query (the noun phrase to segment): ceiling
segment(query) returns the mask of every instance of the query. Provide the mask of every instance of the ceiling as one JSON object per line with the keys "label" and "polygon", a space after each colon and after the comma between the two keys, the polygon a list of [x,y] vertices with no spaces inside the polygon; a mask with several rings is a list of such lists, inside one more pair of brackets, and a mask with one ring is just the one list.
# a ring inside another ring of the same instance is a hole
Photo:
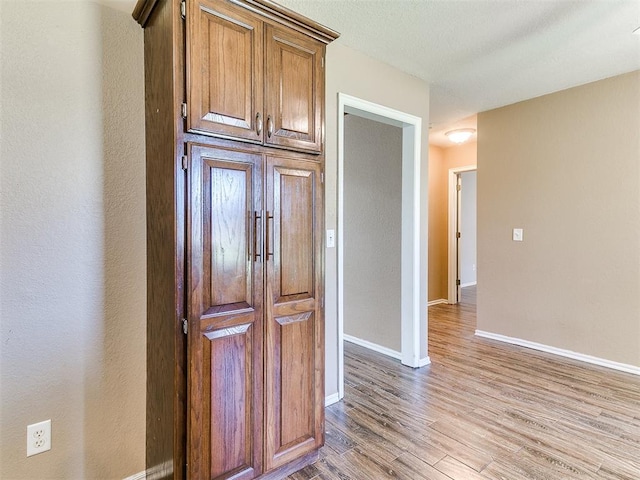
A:
{"label": "ceiling", "polygon": [[[475,121],[476,113],[627,72],[640,69],[640,35],[631,33],[640,26],[640,0],[275,0],[280,4],[305,15],[341,33],[337,41],[426,81],[430,84],[430,122],[432,126],[431,142],[446,142],[443,132],[455,127],[460,120],[466,126]],[[119,3],[132,11],[135,0],[103,0],[112,4]]]}

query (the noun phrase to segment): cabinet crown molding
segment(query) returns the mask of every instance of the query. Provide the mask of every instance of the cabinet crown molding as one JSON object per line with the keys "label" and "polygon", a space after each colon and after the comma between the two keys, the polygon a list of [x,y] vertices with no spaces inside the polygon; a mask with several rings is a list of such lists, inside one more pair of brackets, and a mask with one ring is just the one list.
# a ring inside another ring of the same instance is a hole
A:
{"label": "cabinet crown molding", "polygon": [[[278,4],[270,0],[227,0],[230,2],[254,11],[281,24],[287,25],[303,32],[327,44],[337,39],[341,34],[323,25]],[[165,0],[138,0],[138,1],[132,13],[133,18],[144,28],[155,6]]]}

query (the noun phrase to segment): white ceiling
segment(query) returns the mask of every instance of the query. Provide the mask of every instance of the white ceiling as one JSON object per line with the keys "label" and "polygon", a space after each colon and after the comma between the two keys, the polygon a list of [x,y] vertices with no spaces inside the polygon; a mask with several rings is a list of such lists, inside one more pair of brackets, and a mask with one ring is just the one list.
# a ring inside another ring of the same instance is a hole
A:
{"label": "white ceiling", "polygon": [[[623,73],[640,69],[640,35],[631,33],[640,26],[640,0],[275,0],[281,4],[307,16],[341,33],[337,41],[426,81],[430,84],[432,140],[436,140],[436,134],[454,127],[456,122],[483,111]],[[110,0],[126,2],[133,9],[134,0]]]}

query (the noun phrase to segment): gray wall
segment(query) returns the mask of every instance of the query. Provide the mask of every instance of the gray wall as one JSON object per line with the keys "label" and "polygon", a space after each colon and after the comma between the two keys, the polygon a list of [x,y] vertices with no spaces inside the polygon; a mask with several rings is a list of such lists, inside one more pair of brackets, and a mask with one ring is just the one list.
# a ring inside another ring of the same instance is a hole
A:
{"label": "gray wall", "polygon": [[[120,479],[144,469],[145,422],[145,353],[146,345],[144,123],[143,58],[142,30],[129,14],[88,2],[1,2],[1,164],[0,381],[0,479]],[[52,451],[26,458],[26,425],[48,419],[52,420]]]}
{"label": "gray wall", "polygon": [[[478,122],[478,329],[543,344],[634,366],[640,365],[640,71],[637,71],[479,114]],[[511,239],[513,227],[524,228],[524,241],[514,243]]]}
{"label": "gray wall", "polygon": [[477,190],[477,172],[475,171],[461,173],[462,188],[461,193],[461,221],[460,264],[460,278],[462,286],[476,283],[476,246],[477,202],[476,194]]}
{"label": "gray wall", "polygon": [[400,321],[400,268],[402,165],[402,129],[352,115],[346,115],[344,126],[344,293],[344,333],[399,352],[401,348]]}

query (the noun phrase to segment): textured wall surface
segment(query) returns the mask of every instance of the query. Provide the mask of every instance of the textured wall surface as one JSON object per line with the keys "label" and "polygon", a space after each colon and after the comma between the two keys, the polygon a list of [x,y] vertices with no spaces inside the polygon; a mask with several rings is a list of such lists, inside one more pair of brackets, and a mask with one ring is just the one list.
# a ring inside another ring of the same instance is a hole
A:
{"label": "textured wall surface", "polygon": [[402,129],[352,115],[345,116],[344,164],[344,333],[399,352],[401,348],[400,321],[400,284],[402,164]]}
{"label": "textured wall surface", "polygon": [[[145,281],[144,114],[142,31],[128,14],[89,2],[3,1],[1,19],[1,185],[0,400],[0,479],[120,479],[144,469],[145,403]],[[26,425],[47,419],[52,419],[52,450],[26,458]]]}
{"label": "textured wall surface", "polygon": [[[478,329],[640,367],[640,75],[637,71],[480,114],[478,118]],[[524,228],[524,242],[512,242],[511,237],[513,227]]]}

